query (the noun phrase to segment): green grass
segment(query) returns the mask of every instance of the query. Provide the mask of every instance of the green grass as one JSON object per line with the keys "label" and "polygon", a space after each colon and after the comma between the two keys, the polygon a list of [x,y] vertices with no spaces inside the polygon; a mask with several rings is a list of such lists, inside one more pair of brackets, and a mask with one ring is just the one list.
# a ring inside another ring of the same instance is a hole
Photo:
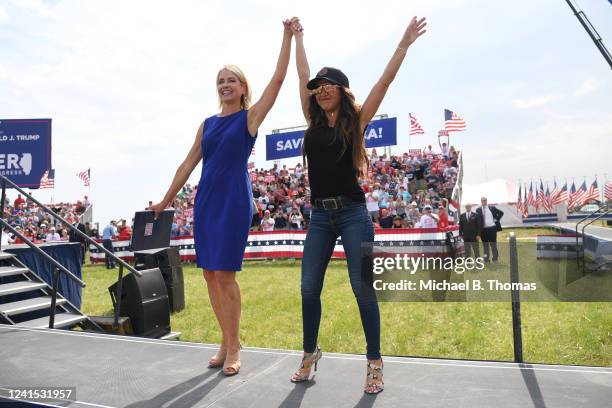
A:
{"label": "green grass", "polygon": [[[509,302],[446,302],[442,303],[420,302],[380,302],[382,354],[476,359],[513,360],[511,307]],[[612,366],[612,303],[526,302],[521,304],[525,360],[531,362]],[[238,274],[242,295],[241,342],[248,346],[293,349],[300,349],[302,340],[300,289],[300,261],[285,260],[281,261],[245,261],[243,271]],[[327,271],[322,299],[323,313],[319,341],[323,350],[332,352],[365,353],[365,342],[356,303],[351,290],[344,261],[332,261]],[[186,309],[171,316],[172,330],[182,332],[181,339],[185,341],[215,343],[220,342],[220,333],[210,305],[201,271],[186,263],[183,267],[185,285]],[[108,271],[102,266],[86,266],[82,272],[87,286],[83,294],[83,312],[92,315],[112,315],[112,306],[107,288],[116,280],[117,270]]]}

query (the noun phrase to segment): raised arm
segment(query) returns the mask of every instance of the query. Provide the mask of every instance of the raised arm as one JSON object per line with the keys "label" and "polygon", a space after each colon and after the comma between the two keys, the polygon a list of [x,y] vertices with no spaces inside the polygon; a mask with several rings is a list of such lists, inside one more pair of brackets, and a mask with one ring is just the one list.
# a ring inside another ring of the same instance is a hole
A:
{"label": "raised arm", "polygon": [[306,86],[310,77],[310,70],[303,41],[303,29],[299,21],[297,21],[292,24],[292,29],[296,42],[296,63],[299,81],[299,88],[301,104],[303,113],[306,120],[308,123],[310,121],[309,112],[310,94]]}
{"label": "raised arm", "polygon": [[201,144],[204,124],[203,122],[197,131],[196,138],[192,146],[185,159],[178,168],[170,187],[161,201],[148,209],[155,211],[155,218],[166,208],[170,206],[180,189],[184,186],[193,170],[202,158]]}
{"label": "raised arm", "polygon": [[409,46],[419,37],[427,31],[423,29],[426,27],[425,17],[418,20],[414,16],[408,26],[398,46],[394,52],[383,73],[371,90],[363,105],[360,120],[361,129],[364,129],[376,113],[390,85],[394,79],[403,61]]}
{"label": "raised arm", "polygon": [[290,20],[283,21],[284,29],[281,49],[274,74],[259,100],[249,109],[247,120],[249,133],[253,136],[256,134],[259,127],[265,118],[275,102],[285,78],[290,57],[291,47],[291,39],[292,35],[291,24],[298,19],[294,17]]}

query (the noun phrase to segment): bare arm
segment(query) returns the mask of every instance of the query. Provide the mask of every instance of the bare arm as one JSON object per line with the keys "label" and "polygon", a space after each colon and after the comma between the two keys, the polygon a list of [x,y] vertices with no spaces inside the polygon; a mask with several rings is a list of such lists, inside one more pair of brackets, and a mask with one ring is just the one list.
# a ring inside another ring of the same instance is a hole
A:
{"label": "bare arm", "polygon": [[403,61],[409,46],[419,37],[426,32],[424,29],[426,25],[425,17],[417,21],[416,17],[413,17],[406,30],[398,46],[392,56],[379,80],[376,83],[371,90],[363,105],[360,120],[361,130],[365,128],[377,111],[390,85],[394,79]]}
{"label": "bare arm", "polygon": [[296,42],[296,64],[299,81],[299,87],[300,97],[303,114],[307,122],[310,122],[309,112],[310,96],[309,92],[306,86],[310,77],[310,71],[303,40],[303,29],[299,21],[292,24],[292,29]]}
{"label": "bare arm", "polygon": [[274,74],[259,100],[249,109],[247,120],[249,133],[253,136],[256,134],[259,127],[265,118],[275,102],[285,78],[290,57],[292,32],[290,27],[292,22],[297,18],[283,21],[285,28],[283,34],[283,39],[281,49]]}
{"label": "bare arm", "polygon": [[176,195],[185,184],[193,170],[195,168],[202,158],[201,144],[204,124],[203,122],[197,131],[196,138],[190,150],[185,159],[177,169],[170,187],[160,202],[148,209],[155,211],[156,217],[166,208],[172,203]]}

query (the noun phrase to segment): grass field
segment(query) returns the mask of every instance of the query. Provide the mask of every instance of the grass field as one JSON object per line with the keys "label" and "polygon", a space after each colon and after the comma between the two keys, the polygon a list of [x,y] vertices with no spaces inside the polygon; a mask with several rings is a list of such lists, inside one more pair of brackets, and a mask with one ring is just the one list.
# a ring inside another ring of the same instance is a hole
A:
{"label": "grass field", "polygon": [[[511,307],[509,302],[419,302],[380,302],[382,354],[476,359],[513,360]],[[521,304],[525,361],[532,362],[612,366],[612,303],[525,302]],[[237,275],[241,286],[243,307],[241,326],[241,342],[247,346],[293,349],[301,349],[300,261],[285,260],[281,261],[245,261],[243,271]],[[327,271],[324,290],[322,295],[323,315],[319,338],[322,349],[326,351],[364,354],[365,342],[355,300],[351,290],[344,261],[332,261]],[[171,316],[172,330],[182,332],[181,339],[185,341],[215,343],[220,342],[220,334],[210,305],[201,271],[186,263],[183,267],[185,285],[186,309]],[[102,266],[86,266],[82,273],[87,286],[83,294],[83,312],[92,315],[112,315],[112,306],[107,288],[116,280],[117,270],[108,271]],[[530,229],[521,232],[520,237],[535,236],[543,230]],[[507,236],[505,231],[499,240]]]}

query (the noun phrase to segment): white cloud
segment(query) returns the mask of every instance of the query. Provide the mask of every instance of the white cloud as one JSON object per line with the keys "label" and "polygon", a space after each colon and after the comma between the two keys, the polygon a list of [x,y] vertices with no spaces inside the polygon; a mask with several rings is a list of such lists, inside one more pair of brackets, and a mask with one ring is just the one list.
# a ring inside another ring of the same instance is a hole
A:
{"label": "white cloud", "polygon": [[597,81],[590,79],[586,79],[588,80],[584,80],[574,92],[573,95],[577,97],[583,96],[588,94],[591,93],[596,90]]}
{"label": "white cloud", "polygon": [[9,20],[8,14],[5,8],[1,5],[0,6],[0,24],[7,23]]}
{"label": "white cloud", "polygon": [[544,95],[523,99],[515,99],[513,102],[513,106],[519,109],[530,109],[538,107],[543,106],[557,98],[553,95]]}

